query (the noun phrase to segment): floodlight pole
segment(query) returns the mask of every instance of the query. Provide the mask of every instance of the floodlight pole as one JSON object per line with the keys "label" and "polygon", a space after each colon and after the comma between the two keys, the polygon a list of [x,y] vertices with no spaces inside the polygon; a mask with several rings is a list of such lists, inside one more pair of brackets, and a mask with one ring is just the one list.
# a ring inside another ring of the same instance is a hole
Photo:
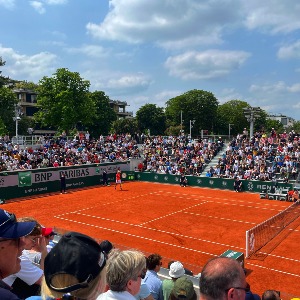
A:
{"label": "floodlight pole", "polygon": [[192,129],[195,122],[195,120],[190,120],[190,134],[189,134],[191,139],[192,136],[191,135],[191,129]]}
{"label": "floodlight pole", "polygon": [[231,130],[231,126],[235,125],[234,124],[230,124],[229,122],[229,139],[230,141]]}
{"label": "floodlight pole", "polygon": [[253,135],[254,122],[259,116],[259,112],[261,111],[260,107],[246,107],[248,108],[243,108],[244,112],[244,114],[248,122],[250,122],[250,138],[254,136]]}

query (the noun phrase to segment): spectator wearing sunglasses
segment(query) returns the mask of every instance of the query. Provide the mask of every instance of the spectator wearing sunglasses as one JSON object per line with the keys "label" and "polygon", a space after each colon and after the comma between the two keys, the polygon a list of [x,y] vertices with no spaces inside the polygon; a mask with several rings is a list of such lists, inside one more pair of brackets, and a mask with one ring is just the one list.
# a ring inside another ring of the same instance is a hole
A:
{"label": "spectator wearing sunglasses", "polygon": [[22,253],[25,246],[25,242],[22,237],[26,236],[30,234],[34,228],[36,224],[35,222],[17,222],[15,215],[8,212],[0,208],[0,299],[5,300],[16,300],[20,298],[11,292],[11,287],[6,284],[3,280],[3,278],[20,271],[21,266],[19,257]]}
{"label": "spectator wearing sunglasses", "polygon": [[250,291],[250,288],[246,281],[245,275],[244,271],[239,262],[231,258],[221,257],[210,259],[203,268],[201,272],[200,283],[199,282],[200,290],[200,299],[203,300],[245,300],[246,293]]}
{"label": "spectator wearing sunglasses", "polygon": [[146,261],[144,256],[141,252],[129,250],[121,251],[117,249],[113,249],[111,253],[107,265],[107,270],[106,279],[109,289],[108,291],[100,295],[96,300],[135,300],[134,295],[138,294],[140,290],[141,282],[142,278],[144,278],[146,273]]}
{"label": "spectator wearing sunglasses", "polygon": [[[11,287],[12,285],[12,292],[16,294],[20,298],[24,299],[30,296],[39,295],[40,291],[40,286],[42,282],[43,274],[43,265],[44,259],[47,255],[47,251],[45,241],[41,235],[42,231],[42,227],[34,218],[29,217],[19,218],[17,221],[21,223],[26,222],[33,222],[36,224],[31,233],[23,238],[25,244],[25,248],[22,252],[22,254],[20,257],[21,263],[21,267],[20,271],[7,277],[2,280]],[[35,265],[31,260],[31,256],[36,252],[32,252],[32,248],[36,247],[42,254],[42,261],[41,265]]]}
{"label": "spectator wearing sunglasses", "polygon": [[162,265],[162,257],[158,254],[152,254],[147,257],[147,270],[148,268],[145,278],[142,282],[146,284],[148,287],[152,295],[155,300],[163,300],[162,283],[158,276],[158,272],[159,272]]}
{"label": "spectator wearing sunglasses", "polygon": [[36,296],[30,297],[26,300],[40,300],[45,299],[50,300],[61,299],[65,299],[95,300],[98,295],[105,290],[106,258],[99,245],[95,240],[88,236],[77,232],[70,232],[63,235],[55,247],[47,254],[45,261],[45,268],[44,277],[41,290],[41,296]]}

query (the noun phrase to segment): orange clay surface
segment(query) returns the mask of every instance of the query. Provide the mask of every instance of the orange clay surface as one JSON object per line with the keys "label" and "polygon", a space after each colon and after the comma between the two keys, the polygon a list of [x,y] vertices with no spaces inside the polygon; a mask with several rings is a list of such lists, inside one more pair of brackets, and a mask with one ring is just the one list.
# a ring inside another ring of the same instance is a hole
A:
{"label": "orange clay surface", "polygon": [[[191,187],[181,188],[181,186],[141,182],[126,182],[123,186],[123,190],[115,190],[114,186],[104,187],[100,186],[81,190],[72,190],[65,194],[55,194],[26,199],[11,200],[0,207],[14,213],[18,216],[34,216],[43,226],[54,227],[62,233],[69,230],[82,232],[100,240],[107,239],[122,248],[136,248],[147,254],[156,252],[164,257],[164,267],[171,260],[179,260],[196,274],[200,272],[202,267],[208,259],[220,255],[228,249],[245,253],[245,231],[275,215],[290,205],[289,202],[259,199],[259,194],[245,193],[238,193],[213,189],[195,188]],[[247,280],[250,284],[253,292],[260,294],[267,289],[275,289],[290,295],[300,295],[300,217],[290,227],[286,229],[276,238],[257,257],[245,260],[245,267],[247,271]]]}

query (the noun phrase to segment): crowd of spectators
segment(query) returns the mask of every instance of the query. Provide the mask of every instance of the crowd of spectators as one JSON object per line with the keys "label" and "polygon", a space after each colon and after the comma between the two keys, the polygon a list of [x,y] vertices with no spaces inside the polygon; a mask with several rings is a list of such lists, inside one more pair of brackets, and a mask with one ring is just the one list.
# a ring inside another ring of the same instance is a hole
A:
{"label": "crowd of spectators", "polygon": [[[199,176],[215,156],[223,149],[224,143],[221,137],[215,141],[207,139],[191,139],[186,136],[157,136],[151,137],[137,134],[133,135],[127,134],[118,135],[112,134],[105,137],[101,136],[97,139],[91,138],[88,132],[84,134],[77,134],[72,138],[68,138],[65,133],[57,137],[42,136],[34,147],[21,147],[13,144],[7,136],[0,138],[0,171],[9,171],[88,164],[121,161],[139,158],[143,160],[138,167],[139,171],[179,175],[183,174],[188,175]],[[300,136],[294,131],[278,134],[273,128],[270,133],[258,131],[250,138],[246,130],[232,139],[219,157],[217,164],[210,166],[205,175],[209,177],[228,178],[237,178],[251,180],[271,181],[276,177],[285,182],[297,179],[300,159]]]}
{"label": "crowd of spectators", "polygon": [[300,136],[293,131],[287,133],[277,134],[273,128],[269,135],[262,131],[257,131],[251,139],[247,134],[238,134],[228,145],[226,150],[219,159],[217,164],[209,169],[206,175],[210,177],[233,178],[239,177],[240,179],[253,180],[270,181],[276,178],[285,182],[289,182],[289,180],[296,180],[298,176],[298,170],[300,159]]}
{"label": "crowd of spectators", "polygon": [[83,135],[77,134],[71,139],[64,134],[57,137],[47,136],[42,136],[33,147],[21,147],[20,145],[12,143],[8,136],[0,137],[0,171],[11,171],[53,167],[68,166],[119,161],[125,161],[131,158],[139,158],[140,155],[136,140],[128,134],[120,135],[110,135],[106,137],[100,136],[99,139],[90,139],[89,134]]}
{"label": "crowd of spectators", "polygon": [[152,138],[148,137],[145,140],[143,144],[143,157],[144,155],[143,165],[139,166],[140,171],[153,172],[164,174],[170,174],[179,175],[183,173],[190,175],[199,176],[202,172],[204,168],[217,154],[222,148],[224,144],[223,140],[220,138],[215,142],[206,139],[200,140],[192,140],[186,136],[177,136],[179,137],[171,136],[165,137],[161,136],[157,136]]}

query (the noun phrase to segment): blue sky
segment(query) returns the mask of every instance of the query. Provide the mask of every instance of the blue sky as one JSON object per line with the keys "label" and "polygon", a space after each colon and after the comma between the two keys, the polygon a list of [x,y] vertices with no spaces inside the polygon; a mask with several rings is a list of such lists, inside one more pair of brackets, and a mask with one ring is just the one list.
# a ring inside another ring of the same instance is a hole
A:
{"label": "blue sky", "polygon": [[36,1],[20,0],[0,0],[0,55],[6,64],[1,73],[14,79],[32,81],[36,83],[44,76],[51,76],[59,68],[67,68],[73,72],[79,72],[81,77],[91,82],[91,91],[98,90],[104,91],[111,99],[125,101],[129,104],[126,110],[135,112],[146,103],[152,103],[165,108],[165,102],[171,98],[193,89],[198,89],[213,92],[220,104],[233,99],[246,101],[252,106],[259,106],[271,114],[284,114],[299,121],[300,96],[300,2],[296,0],[145,0],[43,0]]}

